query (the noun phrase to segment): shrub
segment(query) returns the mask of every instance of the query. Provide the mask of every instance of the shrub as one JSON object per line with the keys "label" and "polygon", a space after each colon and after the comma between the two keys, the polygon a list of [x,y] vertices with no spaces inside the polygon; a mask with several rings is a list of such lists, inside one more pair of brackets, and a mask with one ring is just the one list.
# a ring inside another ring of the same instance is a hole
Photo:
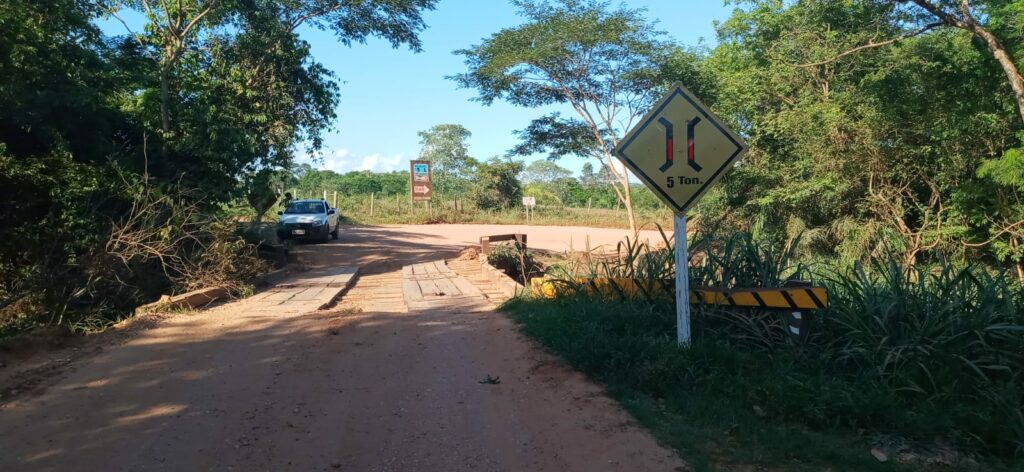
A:
{"label": "shrub", "polygon": [[[0,309],[0,328],[8,332],[26,329],[39,324],[64,325],[83,330],[98,329],[128,315],[134,307],[168,292],[178,293],[210,285],[227,285],[241,291],[247,282],[267,268],[267,264],[258,258],[255,247],[247,243],[237,234],[235,223],[223,217],[213,208],[206,208],[192,193],[146,185],[112,169],[100,197],[87,193],[85,198],[56,201],[39,225],[22,225],[17,232],[56,226],[52,245],[37,259],[18,258],[0,267],[0,295],[8,297]],[[17,233],[22,239],[30,233]],[[31,249],[39,244],[24,244]],[[78,184],[78,190],[90,188]]]}
{"label": "shrub", "polygon": [[[694,306],[694,340],[690,350],[676,347],[672,300],[596,302],[582,294],[571,302],[515,301],[510,308],[524,328],[588,373],[658,398],[698,389],[708,398],[757,408],[772,419],[820,430],[839,427],[897,434],[920,441],[951,440],[965,449],[1007,457],[1024,456],[1024,292],[1006,273],[940,259],[935,265],[908,268],[893,260],[876,258],[867,266],[842,267],[829,260],[807,264],[797,258],[797,240],[778,250],[743,233],[719,242],[698,237],[691,245],[691,286],[736,287],[776,287],[793,279],[807,279],[830,288],[830,307],[815,314],[818,320],[811,337],[803,344],[790,337],[779,311],[715,306]],[[674,274],[672,243],[661,249],[627,240],[612,260],[592,259],[588,268],[575,268],[591,275],[667,278]],[[537,313],[552,313],[536,306],[554,302],[565,315],[533,315],[518,307],[528,303]]]}

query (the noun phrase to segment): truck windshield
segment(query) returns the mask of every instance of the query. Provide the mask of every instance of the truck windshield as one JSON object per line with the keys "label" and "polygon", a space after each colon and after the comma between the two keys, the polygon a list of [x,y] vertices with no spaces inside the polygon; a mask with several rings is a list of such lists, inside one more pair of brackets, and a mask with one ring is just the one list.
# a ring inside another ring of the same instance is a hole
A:
{"label": "truck windshield", "polygon": [[294,202],[289,204],[284,213],[287,214],[318,214],[325,213],[323,202]]}

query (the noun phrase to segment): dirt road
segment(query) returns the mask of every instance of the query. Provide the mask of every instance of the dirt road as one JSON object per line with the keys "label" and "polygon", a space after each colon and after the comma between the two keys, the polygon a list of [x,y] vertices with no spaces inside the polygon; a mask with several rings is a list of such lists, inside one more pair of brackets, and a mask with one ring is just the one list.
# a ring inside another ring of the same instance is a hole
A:
{"label": "dirt road", "polygon": [[[316,311],[311,300],[300,309],[271,308],[258,296],[199,312],[172,316],[69,368],[33,391],[0,408],[0,470],[341,470],[354,471],[685,470],[675,453],[660,446],[596,387],[520,337],[512,324],[485,302],[471,306],[408,310],[401,301],[402,265],[453,257],[482,235],[514,232],[514,227],[447,225],[347,228],[338,242],[299,247],[303,259],[319,267],[360,266],[361,276],[334,310]],[[614,244],[622,231],[528,227],[531,246],[557,250],[568,248],[566,237],[571,231],[576,247],[583,246],[583,233],[591,233],[591,244]],[[488,376],[501,377],[498,384],[479,383]]]}

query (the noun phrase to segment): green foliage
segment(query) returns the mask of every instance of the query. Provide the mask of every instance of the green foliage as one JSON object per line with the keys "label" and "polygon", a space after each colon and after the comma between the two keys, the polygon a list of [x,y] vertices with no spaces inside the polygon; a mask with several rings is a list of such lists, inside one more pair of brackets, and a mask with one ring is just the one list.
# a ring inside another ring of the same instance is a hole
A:
{"label": "green foliage", "polygon": [[558,180],[572,177],[572,172],[548,160],[535,160],[525,167],[522,173],[521,179],[525,184],[538,183],[553,183]]}
{"label": "green foliage", "polygon": [[[1003,70],[969,33],[942,28],[894,41],[929,21],[916,6],[894,8],[891,2],[785,2],[761,0],[746,2],[718,27],[718,46],[708,51],[690,51],[663,62],[663,76],[682,80],[743,134],[752,148],[745,159],[697,209],[702,224],[724,236],[735,230],[748,231],[782,244],[798,226],[809,237],[804,251],[826,256],[865,260],[891,250],[901,253],[907,263],[932,260],[940,253],[985,260],[979,249],[994,250],[1001,261],[1021,262],[1020,233],[1005,230],[1021,220],[1012,170],[978,170],[984,160],[993,162],[1018,145],[1017,133],[1022,127]],[[985,21],[1004,24],[1000,6]],[[1016,45],[1018,34],[1006,29],[1002,38]],[[989,184],[1000,174],[1004,187]],[[886,41],[885,46],[853,49]]]}
{"label": "green foliage", "polygon": [[761,353],[735,348],[726,340],[698,338],[689,350],[675,346],[674,312],[670,306],[579,298],[548,301],[518,298],[502,307],[519,325],[523,332],[563,359],[575,369],[602,383],[612,397],[617,399],[662,442],[676,448],[696,470],[757,470],[818,471],[822,470],[867,471],[905,470],[890,464],[880,464],[867,453],[867,446],[859,440],[829,428],[819,430],[800,427],[774,418],[767,420],[758,416],[751,406],[763,407],[776,398],[762,398],[763,386],[780,383],[799,362],[792,359],[768,357]]}
{"label": "green foliage", "polygon": [[[683,422],[720,418],[711,427],[728,427],[730,422],[748,423],[751,430],[770,428],[804,436],[814,442],[863,429],[867,435],[857,449],[862,457],[878,438],[896,436],[919,449],[949,441],[963,454],[979,453],[1019,462],[1024,452],[1024,291],[1003,273],[941,261],[934,267],[908,270],[896,260],[875,258],[869,266],[804,265],[798,257],[798,241],[781,247],[741,234],[720,243],[698,235],[691,247],[691,286],[736,287],[777,287],[792,279],[808,279],[829,287],[830,307],[814,314],[813,333],[804,343],[791,338],[781,312],[694,305],[694,343],[689,350],[675,345],[674,310],[670,300],[626,301],[592,300],[585,296],[554,301],[516,300],[508,308],[525,329],[578,368],[617,389],[660,401],[667,411],[650,413],[658,417],[679,413]],[[663,250],[627,241],[613,260],[594,259],[601,267],[577,267],[573,272],[659,279],[673,276],[671,243]],[[704,455],[723,447],[753,447],[768,465],[798,466],[791,458],[836,466],[824,451],[805,449],[751,434],[737,445],[714,436]],[[760,449],[795,448],[774,455]],[[704,449],[682,442],[683,450]],[[848,453],[842,453],[842,461],[857,461]],[[754,407],[765,419],[753,418]]]}
{"label": "green foliage", "polygon": [[[295,150],[304,144],[315,151],[333,119],[337,96],[332,74],[311,58],[309,45],[293,31],[303,23],[331,31],[344,44],[374,36],[418,49],[422,10],[433,8],[434,0],[369,1],[352,4],[335,1],[200,1],[147,2],[152,11],[136,0],[103,2],[10,0],[0,3],[0,184],[6,204],[0,211],[0,329],[59,322],[84,328],[99,327],[163,293],[222,283],[241,284],[265,266],[256,259],[254,249],[235,235],[235,223],[226,220],[225,204],[247,197],[258,216],[272,204],[276,193],[293,182],[275,169],[289,167]],[[93,23],[102,16],[116,20],[131,8],[142,14],[146,27],[119,37],[104,37]]]}
{"label": "green foliage", "polygon": [[298,191],[296,196],[311,197],[322,197],[322,192],[326,191],[331,194],[336,191],[342,196],[348,197],[357,196],[367,196],[372,193],[380,195],[409,195],[409,171],[399,171],[388,173],[374,173],[370,171],[354,171],[343,174],[339,174],[329,170],[303,170],[292,186],[287,188]]}
{"label": "green foliage", "polygon": [[255,212],[255,223],[259,224],[267,211],[274,206],[278,199],[278,193],[273,181],[274,173],[266,169],[245,177],[244,184],[246,192],[246,200]]}
{"label": "green foliage", "polygon": [[[566,0],[554,1],[514,0],[526,23],[498,31],[477,45],[455,52],[464,57],[468,72],[450,77],[462,87],[477,90],[479,101],[489,105],[496,100],[505,100],[517,106],[535,108],[555,104],[569,104],[577,113],[576,117],[564,118],[557,114],[550,114],[533,121],[528,128],[517,133],[523,140],[510,154],[522,155],[546,152],[553,159],[566,155],[594,157],[609,166],[616,165],[612,152],[619,139],[653,102],[663,79],[660,64],[663,52],[670,49],[660,40],[661,34],[643,15],[642,11],[624,7],[610,8],[608,3],[594,0]],[[611,184],[619,187],[631,227],[635,227],[633,208],[625,195],[630,184],[620,169],[618,178],[608,180]]]}
{"label": "green foliage", "polygon": [[538,276],[542,271],[539,265],[530,251],[524,247],[514,244],[498,244],[492,247],[491,252],[487,257],[487,262],[496,268],[501,269],[508,275],[520,283],[526,285],[531,277]]}
{"label": "green foliage", "polygon": [[470,188],[472,177],[479,163],[469,155],[467,141],[471,136],[471,132],[459,124],[442,124],[433,126],[430,130],[419,132],[421,148],[420,159],[432,162],[432,175],[435,187],[435,193],[447,196],[464,194]]}
{"label": "green foliage", "polygon": [[523,194],[523,189],[518,177],[523,170],[523,163],[519,161],[494,158],[490,160],[479,164],[471,192],[471,198],[479,208],[491,210],[498,209],[507,209],[521,205],[521,201]]}

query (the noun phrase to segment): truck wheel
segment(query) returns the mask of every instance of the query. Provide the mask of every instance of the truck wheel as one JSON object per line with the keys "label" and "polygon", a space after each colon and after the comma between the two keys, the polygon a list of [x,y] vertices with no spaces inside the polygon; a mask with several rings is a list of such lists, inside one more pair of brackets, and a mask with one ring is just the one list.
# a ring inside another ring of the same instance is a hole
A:
{"label": "truck wheel", "polygon": [[339,228],[337,224],[334,229],[330,234],[331,238],[335,240],[339,239],[338,238],[338,234]]}

